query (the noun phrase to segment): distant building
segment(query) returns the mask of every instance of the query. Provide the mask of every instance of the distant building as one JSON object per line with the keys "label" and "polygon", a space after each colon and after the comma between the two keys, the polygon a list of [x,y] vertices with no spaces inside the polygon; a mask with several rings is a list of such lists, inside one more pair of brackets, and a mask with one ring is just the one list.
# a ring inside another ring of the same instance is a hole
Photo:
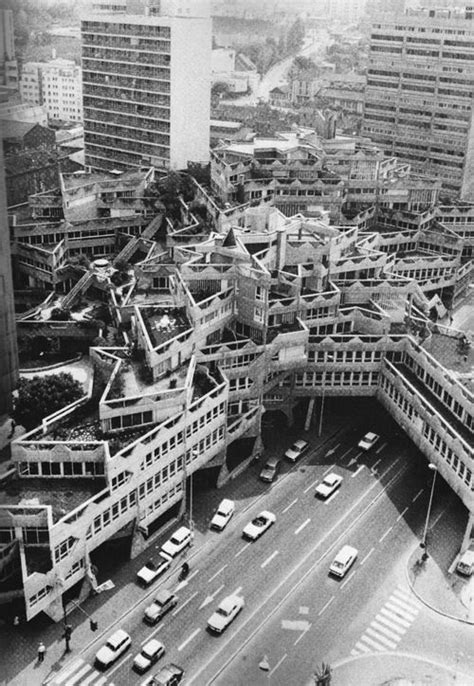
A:
{"label": "distant building", "polygon": [[0,85],[18,87],[18,64],[15,55],[14,34],[13,15],[13,11],[8,9],[0,9]]}
{"label": "distant building", "polygon": [[288,87],[284,86],[277,86],[269,91],[269,101],[271,105],[276,106],[288,106],[290,102],[290,93]]}
{"label": "distant building", "polygon": [[209,158],[210,84],[211,56],[211,21],[207,4],[187,1],[183,3],[162,2],[160,6],[151,2],[133,3],[134,14],[128,13],[125,4],[115,3],[116,11],[87,17],[82,20],[82,50],[84,121],[86,163],[97,169],[108,170],[147,166],[162,168],[186,168],[188,162],[207,163]]}
{"label": "distant building", "polygon": [[258,85],[259,77],[256,67],[251,60],[244,55],[230,48],[217,48],[212,50],[212,83],[225,83],[231,92],[240,93],[244,93],[249,90],[254,91]]}
{"label": "distant building", "polygon": [[44,106],[50,121],[82,122],[82,70],[72,60],[58,59],[53,59],[48,62],[28,62],[23,65],[20,81],[20,92],[22,101],[27,104]]}
{"label": "distant building", "polygon": [[43,106],[21,103],[18,91],[14,89],[0,86],[0,120],[5,119],[33,123],[38,123],[46,126],[48,122],[47,114]]}
{"label": "distant building", "polygon": [[372,25],[362,133],[381,146],[387,154],[394,154],[411,164],[415,171],[439,177],[446,191],[458,194],[465,200],[474,200],[474,133],[472,122],[474,114],[472,97],[474,78],[474,26],[473,13],[467,9],[449,10],[419,10],[393,15],[380,14]]}
{"label": "distant building", "polygon": [[0,390],[0,416],[10,411],[12,402],[12,392],[16,385],[18,377],[18,361],[12,275],[10,245],[10,236],[6,212],[5,172],[3,161],[3,152],[0,148]]}

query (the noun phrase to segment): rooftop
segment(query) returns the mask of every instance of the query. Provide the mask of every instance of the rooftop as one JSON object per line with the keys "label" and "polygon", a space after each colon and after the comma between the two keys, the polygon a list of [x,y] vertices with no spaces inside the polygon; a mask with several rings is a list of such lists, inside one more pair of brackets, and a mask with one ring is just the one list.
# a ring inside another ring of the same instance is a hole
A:
{"label": "rooftop", "polygon": [[185,313],[184,308],[170,308],[148,307],[142,307],[140,310],[149,336],[153,346],[155,348],[175,338],[186,331],[191,329],[191,325]]}

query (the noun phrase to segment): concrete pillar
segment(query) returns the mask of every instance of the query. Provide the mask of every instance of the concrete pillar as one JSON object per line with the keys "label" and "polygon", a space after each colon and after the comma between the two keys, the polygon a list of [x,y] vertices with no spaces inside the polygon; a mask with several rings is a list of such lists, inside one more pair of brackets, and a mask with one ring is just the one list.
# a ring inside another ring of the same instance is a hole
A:
{"label": "concrete pillar", "polygon": [[305,431],[308,431],[310,427],[315,401],[315,397],[312,397],[309,402],[306,418],[304,428]]}
{"label": "concrete pillar", "polygon": [[467,524],[463,538],[460,552],[462,553],[466,550],[469,549],[471,544],[474,524],[474,512],[470,512],[469,515]]}

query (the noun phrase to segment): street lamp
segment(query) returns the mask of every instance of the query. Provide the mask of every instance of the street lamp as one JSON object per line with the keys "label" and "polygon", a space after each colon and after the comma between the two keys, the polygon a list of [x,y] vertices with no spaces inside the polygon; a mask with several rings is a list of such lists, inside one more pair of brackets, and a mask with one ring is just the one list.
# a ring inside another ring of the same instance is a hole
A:
{"label": "street lamp", "polygon": [[422,538],[422,542],[420,544],[420,548],[426,549],[426,541],[429,522],[431,512],[434,490],[437,472],[438,471],[436,465],[432,463],[428,463],[428,468],[433,471],[433,476],[430,495],[427,511],[424,529]]}
{"label": "street lamp", "polygon": [[[323,382],[322,387],[321,406],[320,410],[318,430],[318,437],[320,437],[322,433],[323,417],[324,412],[325,394],[325,385]],[[326,361],[330,362],[334,361],[334,355],[329,353],[326,356]]]}

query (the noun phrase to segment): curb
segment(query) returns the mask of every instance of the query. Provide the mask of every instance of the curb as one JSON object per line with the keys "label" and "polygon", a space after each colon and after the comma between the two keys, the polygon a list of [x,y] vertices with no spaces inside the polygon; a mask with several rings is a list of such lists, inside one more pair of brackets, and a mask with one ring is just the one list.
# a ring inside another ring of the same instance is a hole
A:
{"label": "curb", "polygon": [[[407,565],[405,569],[406,577],[409,587],[412,592],[421,603],[434,612],[439,615],[452,620],[469,625],[474,626],[474,620],[466,619],[443,611],[433,605],[427,601],[415,590],[415,586],[412,582],[410,578],[409,570]],[[412,553],[409,558],[410,561],[414,553]],[[418,546],[415,547],[413,552],[417,550]]]}

